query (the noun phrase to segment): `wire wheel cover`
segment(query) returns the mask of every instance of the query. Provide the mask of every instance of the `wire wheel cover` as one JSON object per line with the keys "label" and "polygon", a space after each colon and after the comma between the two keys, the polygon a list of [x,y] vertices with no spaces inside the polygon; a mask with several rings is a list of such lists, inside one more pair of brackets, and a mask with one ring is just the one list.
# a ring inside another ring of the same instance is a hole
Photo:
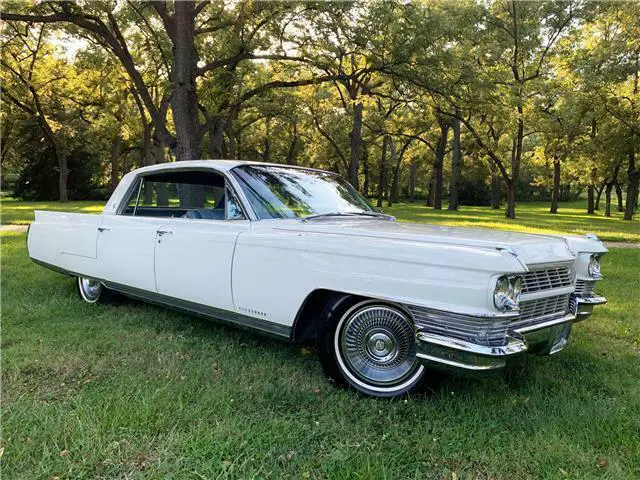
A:
{"label": "wire wheel cover", "polygon": [[414,330],[408,318],[400,312],[392,308],[378,305],[364,308],[355,312],[345,323],[340,333],[340,344],[346,365],[353,374],[367,383],[379,385],[388,385],[400,382],[412,374],[419,365],[416,359],[415,336]]}

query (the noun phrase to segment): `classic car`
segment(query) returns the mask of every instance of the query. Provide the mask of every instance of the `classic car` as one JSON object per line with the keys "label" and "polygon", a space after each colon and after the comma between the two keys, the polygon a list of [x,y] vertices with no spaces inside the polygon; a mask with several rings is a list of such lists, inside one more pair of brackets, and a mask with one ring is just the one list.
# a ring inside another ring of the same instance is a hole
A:
{"label": "classic car", "polygon": [[513,357],[526,353],[549,355],[564,349],[574,323],[590,317],[594,307],[607,301],[593,291],[601,277],[600,258],[608,249],[593,235],[541,235],[401,222],[374,209],[350,184],[334,173],[285,165],[204,159],[143,167],[124,176],[100,215],[38,211],[28,233],[28,255],[39,264],[75,277],[80,298],[89,303],[105,302],[118,293],[243,326],[290,341],[315,344],[324,370],[333,381],[372,396],[397,397],[418,388],[434,367],[457,372],[478,373],[500,369]]}

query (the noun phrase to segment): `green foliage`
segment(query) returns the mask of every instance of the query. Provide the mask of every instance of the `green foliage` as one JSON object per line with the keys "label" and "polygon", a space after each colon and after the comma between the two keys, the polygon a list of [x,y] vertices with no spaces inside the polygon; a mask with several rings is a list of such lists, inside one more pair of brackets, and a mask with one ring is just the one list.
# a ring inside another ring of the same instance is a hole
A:
{"label": "green foliage", "polygon": [[[566,199],[612,182],[626,190],[640,174],[634,158],[639,150],[638,60],[640,56],[637,2],[384,2],[203,2],[185,22],[193,22],[193,51],[175,49],[176,3],[120,2],[117,9],[107,1],[79,2],[4,2],[3,12],[31,15],[34,21],[9,20],[2,24],[4,101],[2,106],[2,165],[10,174],[47,167],[27,153],[47,149],[35,142],[55,143],[60,157],[67,159],[79,148],[91,156],[92,180],[108,191],[127,170],[156,162],[182,158],[178,146],[189,140],[202,157],[232,157],[328,168],[349,177],[354,164],[358,164],[357,185],[372,192],[382,180],[387,186],[384,196],[390,196],[395,177],[400,193],[431,191],[439,132],[437,119],[462,119],[463,175],[463,204],[485,202],[492,175],[501,177],[503,196],[512,187],[520,200],[549,198],[553,189],[553,161],[560,161],[560,196]],[[196,104],[176,103],[178,68],[193,80]],[[31,112],[10,101],[30,98],[28,85],[32,85],[43,103],[39,118],[31,100],[25,104]],[[53,134],[19,135],[26,128],[34,128],[36,117],[49,122]],[[449,194],[451,139],[445,151],[442,195]],[[398,155],[382,164],[382,138],[389,135]],[[43,188],[36,196],[53,198],[50,187]],[[196,127],[177,129],[180,117]],[[69,172],[69,182],[79,182],[77,168]],[[68,20],[39,23],[52,15]],[[22,83],[14,72],[33,77]],[[53,179],[60,169],[43,175]]]}

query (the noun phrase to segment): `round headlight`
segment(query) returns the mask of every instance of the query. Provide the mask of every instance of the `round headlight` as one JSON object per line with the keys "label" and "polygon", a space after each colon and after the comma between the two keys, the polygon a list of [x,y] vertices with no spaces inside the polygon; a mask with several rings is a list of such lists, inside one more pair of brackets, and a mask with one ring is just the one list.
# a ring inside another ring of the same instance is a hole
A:
{"label": "round headlight", "polygon": [[498,310],[513,310],[519,308],[519,300],[522,288],[522,277],[516,276],[507,276],[505,275],[498,278],[494,292],[494,304]]}
{"label": "round headlight", "polygon": [[602,278],[601,270],[600,265],[600,255],[596,254],[592,254],[590,258],[588,266],[588,272],[591,277],[596,278]]}

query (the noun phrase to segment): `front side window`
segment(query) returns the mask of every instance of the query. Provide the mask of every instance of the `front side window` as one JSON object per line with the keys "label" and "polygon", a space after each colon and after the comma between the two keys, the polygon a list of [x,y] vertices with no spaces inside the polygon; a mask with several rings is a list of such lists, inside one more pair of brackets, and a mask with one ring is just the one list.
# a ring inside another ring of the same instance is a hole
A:
{"label": "front side window", "polygon": [[179,171],[147,175],[143,176],[136,185],[122,213],[124,215],[154,217],[164,217],[219,220],[244,218],[241,210],[231,195],[224,176],[212,172],[192,171]]}
{"label": "front side window", "polygon": [[326,214],[354,214],[375,212],[367,200],[363,197],[347,182],[337,175],[327,172],[276,166],[251,165],[233,168],[232,172],[259,219],[282,218],[295,218]]}

